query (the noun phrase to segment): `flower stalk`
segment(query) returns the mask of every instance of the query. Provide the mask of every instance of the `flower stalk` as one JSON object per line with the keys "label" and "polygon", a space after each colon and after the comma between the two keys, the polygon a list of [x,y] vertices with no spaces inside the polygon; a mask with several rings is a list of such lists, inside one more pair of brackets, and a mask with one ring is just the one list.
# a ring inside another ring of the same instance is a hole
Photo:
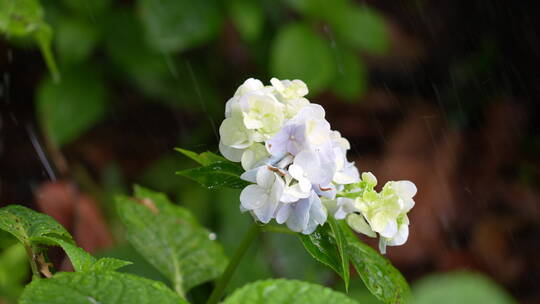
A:
{"label": "flower stalk", "polygon": [[224,272],[217,282],[215,287],[210,296],[206,304],[216,304],[220,301],[231,278],[243,257],[246,252],[252,243],[257,237],[261,231],[261,227],[257,223],[253,223],[250,229],[246,233],[240,245],[237,249]]}

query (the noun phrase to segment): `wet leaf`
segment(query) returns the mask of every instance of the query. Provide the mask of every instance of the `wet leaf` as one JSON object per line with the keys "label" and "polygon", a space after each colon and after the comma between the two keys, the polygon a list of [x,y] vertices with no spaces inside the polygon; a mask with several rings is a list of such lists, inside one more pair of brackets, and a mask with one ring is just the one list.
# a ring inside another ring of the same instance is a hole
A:
{"label": "wet leaf", "polygon": [[68,256],[72,264],[75,271],[86,271],[90,269],[92,265],[96,262],[95,258],[81,248],[71,242],[67,242],[61,239],[52,237],[45,237],[52,243],[54,243],[62,248]]}
{"label": "wet leaf", "polygon": [[350,259],[360,277],[370,292],[380,300],[385,303],[391,304],[400,303],[409,303],[410,299],[410,289],[406,281],[399,271],[385,258],[369,246],[361,241],[348,229],[347,234],[348,246],[347,251]]}
{"label": "wet leaf", "polygon": [[37,113],[42,125],[46,130],[52,141],[61,146],[69,143],[74,140],[83,133],[91,128],[101,119],[105,116],[107,105],[107,94],[106,87],[101,76],[96,71],[91,68],[83,66],[73,67],[64,73],[65,77],[61,83],[54,83],[49,80],[45,80],[40,86],[37,93]]}
{"label": "wet leaf", "polygon": [[44,237],[49,241],[61,247],[65,251],[69,258],[73,266],[75,271],[81,272],[97,270],[103,270],[101,271],[109,270],[111,271],[131,264],[131,262],[121,260],[113,258],[105,258],[97,259],[81,248],[72,243],[66,241],[55,237]]}
{"label": "wet leaf", "polygon": [[227,160],[221,156],[216,154],[209,151],[203,152],[199,154],[195,152],[187,150],[180,148],[175,148],[175,150],[190,158],[200,164],[204,166],[206,166],[211,164],[215,162],[226,162]]}
{"label": "wet leaf", "polygon": [[[210,238],[210,232],[198,224],[195,218],[186,209],[173,205],[164,194],[159,193],[136,186],[134,195],[136,199],[125,197],[117,197],[117,204],[118,213],[122,222],[126,227],[128,240],[138,252],[171,281],[176,291],[181,294],[195,286],[218,277],[223,271],[227,263],[227,259],[220,244]],[[136,200],[150,199],[158,211],[157,215]]]}
{"label": "wet leaf", "polygon": [[54,243],[47,239],[47,236],[53,236],[67,241],[71,241],[72,237],[63,227],[50,216],[37,212],[22,206],[15,205],[11,205],[6,207],[0,208],[0,228],[16,237],[22,244],[28,247],[34,244],[45,244],[54,245]]}
{"label": "wet leaf", "polygon": [[114,246],[98,253],[98,256],[102,257],[102,259],[109,258],[114,258],[122,260],[132,261],[134,263],[118,269],[119,272],[132,274],[153,280],[162,282],[166,284],[168,283],[168,279],[164,276],[154,267],[150,264],[127,242]]}
{"label": "wet leaf", "polygon": [[270,69],[273,75],[281,79],[302,79],[308,86],[312,92],[319,92],[327,87],[335,74],[335,67],[334,58],[330,49],[330,44],[312,30],[309,26],[302,24],[291,24],[281,28],[274,41],[271,50]]}
{"label": "wet leaf", "polygon": [[261,281],[249,284],[237,290],[222,303],[227,304],[241,304],[245,303],[256,304],[280,304],[299,303],[322,304],[334,303],[347,304],[353,304],[357,302],[349,298],[344,294],[319,285],[293,280],[276,279]]}
{"label": "wet leaf", "polygon": [[158,50],[162,52],[173,52],[185,50],[194,47],[199,46],[210,41],[216,37],[220,29],[222,18],[217,0],[200,0],[196,1],[184,0],[138,0],[139,9],[146,32],[147,40]]}
{"label": "wet leaf", "polygon": [[114,258],[107,257],[98,259],[93,265],[92,264],[89,270],[94,271],[111,271],[119,269],[127,266],[133,264],[132,262]]}
{"label": "wet leaf", "polygon": [[328,222],[332,232],[338,251],[340,257],[342,273],[341,276],[344,281],[346,290],[348,290],[350,276],[349,265],[349,259],[347,251],[347,243],[346,234],[341,227],[332,216],[328,216]]}
{"label": "wet leaf", "polygon": [[347,267],[347,271],[344,271],[342,257],[339,252],[336,241],[329,225],[323,225],[325,226],[318,227],[316,231],[308,235],[298,234],[301,241],[307,251],[314,259],[331,268],[347,282],[348,282],[348,265]]}
{"label": "wet leaf", "polygon": [[93,272],[59,273],[49,279],[43,279],[34,281],[26,287],[20,299],[19,303],[24,304],[28,303],[57,304],[71,303],[75,304],[100,303],[123,303],[127,304],[136,303],[176,303],[187,303],[162,283],[127,274],[109,271],[99,272],[91,271]]}
{"label": "wet leaf", "polygon": [[215,189],[226,188],[241,189],[251,184],[239,178],[244,171],[240,165],[229,161],[217,161],[205,166],[179,171],[175,173],[187,177],[199,183],[203,186],[209,189]]}

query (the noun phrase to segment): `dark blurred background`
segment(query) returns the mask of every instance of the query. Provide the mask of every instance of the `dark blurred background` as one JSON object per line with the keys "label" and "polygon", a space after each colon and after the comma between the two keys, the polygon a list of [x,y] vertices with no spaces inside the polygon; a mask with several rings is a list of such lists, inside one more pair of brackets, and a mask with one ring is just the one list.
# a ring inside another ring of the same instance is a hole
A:
{"label": "dark blurred background", "polygon": [[[464,270],[482,274],[490,280],[464,278],[462,273],[447,275],[453,293],[494,293],[497,284],[521,303],[540,303],[540,123],[538,119],[540,91],[540,16],[538,7],[521,1],[491,1],[379,0],[373,1],[273,0],[121,0],[41,0],[43,23],[52,27],[52,48],[61,77],[55,81],[31,35],[2,35],[0,50],[0,205],[22,204],[54,216],[73,233],[78,243],[90,252],[137,261],[126,270],[159,280],[161,276],[126,245],[112,205],[114,194],[129,193],[134,182],[166,193],[176,202],[191,209],[202,223],[215,232],[229,254],[236,248],[237,236],[252,220],[238,210],[238,193],[233,191],[210,192],[173,173],[194,164],[173,151],[174,146],[197,151],[217,151],[217,130],[223,118],[224,104],[244,80],[253,76],[268,84],[270,77],[304,80],[310,88],[309,100],[324,105],[330,124],[352,142],[350,157],[362,171],[372,171],[383,184],[385,180],[411,179],[418,187],[409,240],[404,246],[389,248],[388,257],[420,293],[427,293],[443,279],[432,274]],[[294,237],[264,235],[241,265],[231,289],[252,280],[270,277],[298,278],[340,288],[339,278],[309,258]],[[25,279],[14,282],[2,281],[0,252],[0,302],[14,300]],[[350,293],[365,303],[374,303],[358,279],[354,281]],[[190,292],[194,302],[205,297],[211,285],[206,284]],[[50,254],[58,269],[70,269],[59,250]],[[467,303],[451,296],[446,303]],[[478,290],[462,291],[474,285]],[[483,298],[480,303],[496,303]]]}

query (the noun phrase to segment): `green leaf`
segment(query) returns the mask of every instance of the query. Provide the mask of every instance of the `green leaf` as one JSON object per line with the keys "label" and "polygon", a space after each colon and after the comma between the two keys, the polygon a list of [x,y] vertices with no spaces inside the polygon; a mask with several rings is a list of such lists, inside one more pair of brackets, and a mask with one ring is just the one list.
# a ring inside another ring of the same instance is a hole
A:
{"label": "green leaf", "polygon": [[180,148],[175,148],[175,150],[190,158],[200,164],[204,166],[206,166],[216,162],[226,162],[227,160],[221,156],[216,154],[209,151],[198,154],[195,152],[187,150]]}
{"label": "green leaf", "polygon": [[58,238],[54,237],[45,237],[50,243],[54,243],[59,246],[65,251],[69,258],[72,264],[75,271],[88,271],[96,261],[96,259],[84,250],[71,242],[68,242]]}
{"label": "green leaf", "polygon": [[346,234],[341,227],[332,216],[328,216],[328,222],[334,237],[341,261],[341,265],[342,273],[341,275],[344,281],[346,290],[348,290],[350,275],[349,262],[349,258],[346,251],[347,249],[347,243]]}
{"label": "green leaf", "polygon": [[209,165],[180,171],[175,173],[191,179],[210,189],[230,188],[237,189],[241,189],[251,184],[239,178],[244,171],[240,165],[229,161],[217,161],[219,162],[214,162]]}
{"label": "green leaf", "polygon": [[15,284],[21,284],[26,279],[28,275],[30,270],[25,249],[21,243],[15,243],[0,253],[0,286],[5,286]]}
{"label": "green leaf", "polygon": [[118,69],[122,76],[124,73],[135,85],[139,89],[150,96],[161,98],[172,98],[177,92],[171,89],[170,85],[174,80],[170,72],[164,55],[150,48],[146,43],[142,26],[135,17],[132,11],[125,9],[119,9],[112,12],[107,24],[106,39],[106,45],[107,53],[114,64]]}
{"label": "green leaf", "polygon": [[318,92],[326,88],[335,75],[335,65],[329,42],[325,41],[308,26],[303,24],[293,24],[282,27],[273,42],[271,53],[271,60],[270,69],[273,75],[282,79],[301,79],[306,82],[312,92]]}
{"label": "green leaf", "polygon": [[329,225],[323,225],[325,226],[318,227],[316,231],[308,235],[298,234],[301,241],[308,253],[316,260],[329,267],[341,276],[346,283],[348,282],[348,265],[347,267],[347,271],[344,270],[343,265],[343,261],[336,244],[336,241]]}
{"label": "green leaf", "polygon": [[232,1],[227,1],[229,12],[236,27],[244,40],[249,41],[256,40],[260,35],[264,22],[264,18],[260,1],[248,0],[230,0]]}
{"label": "green leaf", "polygon": [[459,272],[431,275],[423,278],[414,285],[415,304],[429,304],[433,303],[444,304],[451,304],[455,303],[466,304],[486,303],[495,304],[512,304],[517,303],[509,294],[494,282],[488,278],[480,274],[467,272]]}
{"label": "green leaf", "polygon": [[196,1],[184,0],[138,0],[139,9],[146,32],[148,41],[158,50],[164,52],[170,52],[181,51],[207,43],[216,37],[220,29],[222,18],[217,0],[200,0]]}
{"label": "green leaf", "polygon": [[134,263],[127,261],[121,260],[113,258],[102,258],[98,260],[92,265],[91,265],[89,270],[100,271],[111,271],[119,269],[130,265]]}
{"label": "green leaf", "polygon": [[103,271],[108,270],[112,271],[125,266],[132,264],[131,262],[117,259],[113,258],[102,258],[98,260],[81,248],[72,243],[66,241],[62,239],[55,237],[48,236],[43,238],[47,239],[51,243],[53,243],[61,247],[65,251],[69,258],[73,266],[74,270],[78,272],[82,272],[96,270],[101,270]]}
{"label": "green leaf", "polygon": [[106,257],[107,258],[101,258],[98,260],[92,265],[91,266],[89,270],[96,271],[111,271],[119,269],[129,265],[133,264],[132,262],[119,259]]}
{"label": "green leaf", "polygon": [[96,15],[102,13],[107,10],[110,6],[112,1],[110,0],[94,0],[90,1],[72,0],[62,0],[62,3],[67,7],[73,11],[81,15],[86,16],[90,18],[95,18]]}
{"label": "green leaf", "polygon": [[104,257],[101,259],[105,259],[105,257],[111,257],[123,260],[131,261],[134,263],[121,268],[117,271],[124,273],[128,273],[139,276],[156,281],[162,282],[166,284],[168,283],[168,279],[164,276],[154,267],[147,262],[128,242],[126,242],[99,252],[97,256]]}
{"label": "green leaf", "polygon": [[227,263],[227,259],[221,246],[215,241],[211,239],[209,231],[199,225],[194,217],[185,209],[174,205],[162,194],[136,186],[134,198],[118,197],[117,202],[118,213],[122,222],[126,227],[128,241],[134,246],[136,250],[171,281],[176,291],[181,294],[193,287],[202,283],[213,279],[221,275]]}
{"label": "green leaf", "polygon": [[25,248],[21,243],[15,243],[0,252],[0,301],[3,300],[7,303],[16,303],[18,298],[24,287],[26,281],[29,276],[30,269]]}
{"label": "green leaf", "polygon": [[69,303],[73,304],[102,303],[123,303],[127,304],[136,303],[144,304],[157,303],[187,303],[162,283],[127,274],[109,271],[103,272],[93,272],[59,273],[49,279],[36,280],[27,286],[20,298],[20,304],[40,303],[41,304],[60,304]]}
{"label": "green leaf", "polygon": [[389,35],[387,25],[382,16],[376,11],[366,6],[355,6],[351,5],[338,14],[332,15],[328,21],[331,25],[337,36],[345,43],[351,46],[370,53],[377,54],[382,54],[389,48]]}
{"label": "green leaf", "polygon": [[40,3],[36,0],[0,0],[0,31],[8,36],[23,37],[29,36],[34,38],[40,48],[47,65],[55,81],[59,81],[60,75],[51,49],[52,33],[52,29],[44,22],[44,13]]}
{"label": "green leaf", "polygon": [[[349,257],[355,268],[358,274],[370,292],[380,300],[387,304],[402,303],[408,303],[410,299],[410,289],[406,281],[399,271],[385,258],[369,246],[362,242],[348,229],[347,241],[348,239],[348,246],[347,250]],[[340,226],[345,227],[345,225]]]}
{"label": "green leaf", "polygon": [[[160,102],[172,107],[213,113],[218,107],[215,89],[206,75],[208,70],[204,65],[210,64],[202,60],[198,62],[191,61],[187,63],[176,56],[159,51],[150,47],[144,37],[144,30],[138,16],[134,15],[132,10],[127,8],[117,9],[112,12],[106,23],[107,30],[105,33],[107,53],[111,60],[116,73],[131,82],[133,87],[148,96],[150,101]],[[219,107],[220,115],[223,106],[220,102]]]}
{"label": "green leaf", "polygon": [[339,53],[336,58],[337,64],[337,72],[331,86],[333,92],[338,96],[349,101],[355,100],[365,94],[367,90],[368,80],[367,70],[362,61],[354,52],[345,51]]}
{"label": "green leaf", "polygon": [[286,2],[299,12],[306,17],[325,20],[334,15],[339,14],[343,11],[346,6],[347,8],[350,0],[335,0],[331,1],[325,0],[287,0]]}
{"label": "green leaf", "polygon": [[53,236],[70,241],[72,239],[70,234],[57,222],[52,217],[32,210],[22,206],[15,205],[11,205],[1,208],[0,209],[0,229],[1,229],[11,234],[19,240],[24,245],[28,247],[34,244],[45,244],[54,245],[54,243],[47,239],[47,236]]}
{"label": "green leaf", "polygon": [[91,68],[82,66],[74,67],[65,73],[65,77],[61,83],[56,84],[46,79],[40,86],[37,93],[37,113],[42,125],[46,130],[51,139],[58,145],[64,145],[74,140],[83,133],[87,131],[105,115],[107,106],[107,93],[105,85],[99,74]]}
{"label": "green leaf", "polygon": [[16,1],[10,0],[0,0],[0,30],[8,35],[19,36],[23,36],[31,34],[40,29],[44,24],[43,17],[44,15],[43,10],[39,2],[35,0],[20,0]]}
{"label": "green leaf", "polygon": [[358,303],[343,294],[322,286],[310,283],[293,280],[278,279],[270,280],[260,281],[246,285],[236,291],[223,302],[223,304],[241,304],[245,303],[256,304],[281,304],[298,303],[321,304],[335,303],[346,304],[351,304]]}
{"label": "green leaf", "polygon": [[14,244],[18,242],[18,240],[11,234],[3,230],[0,230],[0,250],[10,247]]}
{"label": "green leaf", "polygon": [[[92,53],[96,47],[99,37],[98,27],[81,18],[58,18],[56,26],[56,32],[55,46],[61,62],[65,64],[79,63],[86,60]],[[80,38],[84,36],[84,40]]]}

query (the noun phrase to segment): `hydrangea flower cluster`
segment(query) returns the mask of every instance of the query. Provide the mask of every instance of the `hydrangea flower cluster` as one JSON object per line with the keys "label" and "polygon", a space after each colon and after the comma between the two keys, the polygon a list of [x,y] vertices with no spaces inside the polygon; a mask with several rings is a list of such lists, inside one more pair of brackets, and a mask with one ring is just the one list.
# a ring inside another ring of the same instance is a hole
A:
{"label": "hydrangea flower cluster", "polygon": [[347,160],[346,154],[350,147],[349,142],[333,129],[325,118],[325,111],[320,105],[312,103],[304,97],[309,93],[306,84],[299,80],[280,80],[273,78],[270,86],[265,86],[261,81],[251,78],[244,82],[226,104],[225,118],[220,127],[220,153],[231,161],[240,162],[245,171],[240,178],[253,183],[240,192],[241,211],[249,211],[256,220],[266,224],[273,219],[280,224],[286,224],[292,231],[310,234],[320,225],[325,223],[329,215],[346,221],[356,231],[374,237],[379,233],[381,253],[385,251],[386,245],[402,245],[407,239],[409,222],[406,214],[413,207],[416,188],[412,182],[406,181],[388,182],[380,193],[375,191],[376,179],[371,173],[360,174],[354,163]]}

